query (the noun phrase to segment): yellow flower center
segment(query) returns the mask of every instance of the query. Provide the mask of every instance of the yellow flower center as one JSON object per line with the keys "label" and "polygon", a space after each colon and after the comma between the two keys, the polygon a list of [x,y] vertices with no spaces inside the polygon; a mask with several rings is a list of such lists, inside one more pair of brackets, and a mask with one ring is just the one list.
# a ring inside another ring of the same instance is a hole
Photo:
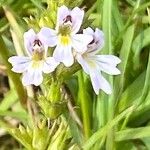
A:
{"label": "yellow flower center", "polygon": [[96,63],[90,60],[87,61],[89,65],[91,68],[95,68],[96,67]]}
{"label": "yellow flower center", "polygon": [[66,36],[60,35],[60,43],[65,46],[69,45],[71,41],[69,36],[67,34]]}
{"label": "yellow flower center", "polygon": [[88,57],[86,53],[82,55],[84,56],[83,57],[91,68],[96,68],[97,65],[96,64],[94,60],[88,58],[89,56]]}
{"label": "yellow flower center", "polygon": [[33,60],[32,63],[32,68],[37,69],[41,68],[41,65],[43,65],[43,61],[39,61]]}
{"label": "yellow flower center", "polygon": [[35,50],[33,53],[32,58],[32,60],[37,61],[45,59],[44,58],[44,53],[43,52],[39,52]]}
{"label": "yellow flower center", "polygon": [[70,44],[71,42],[70,35],[71,31],[71,27],[68,23],[67,25],[63,25],[59,27],[59,32],[58,33],[60,44],[63,44],[61,45],[66,46]]}
{"label": "yellow flower center", "polygon": [[64,36],[65,35],[70,35],[71,31],[71,27],[68,23],[68,25],[63,25],[59,27],[59,31],[58,33],[60,36],[60,34]]}

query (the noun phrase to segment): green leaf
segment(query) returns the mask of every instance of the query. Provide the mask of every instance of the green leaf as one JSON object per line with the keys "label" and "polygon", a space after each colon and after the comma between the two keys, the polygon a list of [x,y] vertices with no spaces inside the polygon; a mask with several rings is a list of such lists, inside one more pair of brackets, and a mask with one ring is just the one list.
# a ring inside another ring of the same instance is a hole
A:
{"label": "green leaf", "polygon": [[125,117],[126,117],[127,114],[134,110],[134,106],[133,106],[129,108],[124,111],[118,115],[111,121],[105,126],[102,128],[101,128],[94,133],[83,145],[83,149],[88,150],[99,140],[104,136],[106,136],[110,129],[116,125],[117,125],[119,121],[123,119]]}
{"label": "green leaf", "polygon": [[145,71],[139,75],[135,80],[134,82],[133,80],[133,84],[132,82],[123,93],[120,98],[119,101],[119,112],[123,111],[126,108],[130,106],[135,102],[136,104],[136,101],[141,95],[142,94],[141,89],[143,89],[145,78]]}
{"label": "green leaf", "polygon": [[3,62],[6,66],[7,67],[7,71],[8,75],[13,82],[15,89],[16,90],[20,101],[22,105],[22,106],[26,107],[26,99],[27,97],[26,92],[20,80],[20,76],[15,73],[11,71],[11,66],[9,62],[8,61],[9,56],[9,52],[4,42],[2,37],[0,35],[0,47],[1,51],[0,49],[0,54],[2,58]]}
{"label": "green leaf", "polygon": [[121,71],[121,75],[117,78],[119,78],[119,81],[120,85],[118,89],[120,89],[120,91],[121,93],[124,87],[126,76],[127,67],[129,59],[129,54],[130,56],[132,42],[134,34],[135,28],[135,24],[134,24],[130,26],[129,26],[123,38],[123,43],[120,53],[120,58],[122,62],[121,62],[119,66]]}
{"label": "green leaf", "polygon": [[42,6],[41,0],[30,0],[37,8],[42,10],[43,9],[45,8]]}
{"label": "green leaf", "polygon": [[16,112],[10,111],[0,111],[0,116],[7,116],[19,119],[21,121],[25,120],[26,118],[27,120],[27,114],[24,112],[19,112],[21,111]]}
{"label": "green leaf", "polygon": [[[113,21],[114,20],[116,25],[115,25],[117,28],[119,32],[121,32],[123,28],[123,20],[119,10],[118,4],[119,5],[118,3],[120,2],[118,0],[114,0],[113,3],[112,11],[113,13],[113,19],[114,17]],[[114,28],[113,29],[114,31]]]}
{"label": "green leaf", "polygon": [[8,20],[11,27],[11,31],[12,37],[16,51],[18,55],[22,55],[24,54],[23,49],[24,49],[23,40],[23,33],[22,29],[19,25],[15,17],[14,18],[14,14],[12,10],[7,6],[3,6],[3,7],[6,17]]}
{"label": "green leaf", "polygon": [[116,150],[121,150],[119,149],[124,150],[137,150],[137,148],[135,144],[131,141],[120,141],[122,142],[119,141],[116,145]]}
{"label": "green leaf", "polygon": [[102,23],[102,27],[105,35],[105,43],[104,52],[108,54],[108,53],[111,54],[112,54],[112,42],[111,31],[112,15],[112,0],[104,0],[103,5],[103,14],[102,19],[103,19]]}
{"label": "green leaf", "polygon": [[0,111],[4,111],[11,107],[12,105],[12,103],[13,105],[16,100],[17,102],[18,96],[15,90],[13,89],[11,89],[5,96],[5,97],[0,104]]}
{"label": "green leaf", "polygon": [[143,143],[144,143],[148,150],[150,149],[150,137],[145,137],[147,138],[143,138],[141,139]]}
{"label": "green leaf", "polygon": [[131,114],[129,121],[129,125],[132,126],[140,126],[149,121],[150,117],[150,91],[147,97],[146,96],[145,102],[142,102],[141,105],[137,108],[135,112]]}
{"label": "green leaf", "polygon": [[134,59],[135,65],[138,61],[139,63],[139,56],[142,49],[150,44],[150,35],[149,37],[150,33],[150,27],[149,27],[146,29],[141,31],[137,36],[133,42],[132,46],[132,50],[134,54]]}
{"label": "green leaf", "polygon": [[78,98],[80,102],[81,106],[82,117],[83,121],[83,127],[85,139],[87,139],[90,135],[90,115],[89,108],[90,108],[88,104],[88,95],[86,91],[86,87],[84,86],[85,82],[83,74],[84,73],[80,71],[79,73],[78,80],[79,87],[78,94]]}
{"label": "green leaf", "polygon": [[150,137],[150,127],[142,127],[138,128],[128,129],[125,130],[116,132],[115,139],[115,141],[120,141],[134,139],[142,138],[146,137]]}

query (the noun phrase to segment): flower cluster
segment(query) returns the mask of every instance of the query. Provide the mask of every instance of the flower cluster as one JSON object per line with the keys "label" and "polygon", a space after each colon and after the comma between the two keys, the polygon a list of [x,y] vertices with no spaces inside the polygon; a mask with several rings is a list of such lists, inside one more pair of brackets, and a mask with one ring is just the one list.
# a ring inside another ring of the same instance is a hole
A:
{"label": "flower cluster", "polygon": [[[109,74],[114,75],[120,74],[120,71],[116,67],[119,62],[120,64],[120,60],[118,57],[111,55],[98,55],[98,51],[104,46],[104,35],[102,31],[97,28],[94,30],[90,27],[82,30],[84,31],[79,33],[83,19],[84,15],[84,11],[77,7],[71,10],[64,6],[58,7],[57,17],[57,21],[55,30],[50,28],[46,27],[41,28],[40,32],[36,34],[33,29],[31,29],[24,33],[24,42],[28,57],[18,56],[14,56],[10,57],[8,61],[13,65],[12,71],[19,73],[23,73],[22,83],[26,86],[32,84],[37,86],[41,84],[43,80],[43,73],[50,73],[54,71],[61,62],[67,67],[71,67],[76,60],[80,64],[85,72],[90,76],[95,93],[98,94],[100,89],[101,89],[108,94],[112,93],[111,92],[111,88],[109,84],[103,76],[102,77],[101,70]],[[47,51],[49,47],[55,47],[52,57],[48,56]]]}

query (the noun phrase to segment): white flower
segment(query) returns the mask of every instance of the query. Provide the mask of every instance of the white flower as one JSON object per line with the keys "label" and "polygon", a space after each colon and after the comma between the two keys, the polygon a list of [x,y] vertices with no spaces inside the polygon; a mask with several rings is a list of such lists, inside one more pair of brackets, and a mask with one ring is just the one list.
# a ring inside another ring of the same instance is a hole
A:
{"label": "white flower", "polygon": [[50,40],[52,39],[48,39],[44,37],[44,33],[40,31],[37,35],[32,28],[30,30],[24,33],[24,42],[26,50],[28,54],[28,57],[22,56],[13,56],[8,59],[8,60],[12,65],[13,66],[12,71],[16,72],[17,73],[23,73],[23,77],[22,79],[23,85],[27,86],[28,85],[33,84],[37,86],[41,84],[43,80],[43,72],[46,73],[48,73],[53,72],[58,65],[59,63],[52,57],[47,57],[47,54],[48,46],[52,46],[53,45],[53,41]]}
{"label": "white flower", "polygon": [[93,36],[93,40],[88,44],[88,49],[85,51],[81,53],[77,53],[76,56],[76,58],[78,62],[82,67],[85,72],[90,75],[91,80],[93,88],[96,94],[98,95],[100,89],[102,89],[105,93],[110,94],[111,94],[112,91],[110,86],[106,79],[102,76],[101,71],[111,75],[116,75],[120,74],[120,72],[116,67],[121,61],[118,57],[111,55],[98,55],[99,49],[101,49],[104,45],[104,36],[103,32],[96,28],[95,32],[90,28],[88,28],[83,31],[85,33],[83,34],[88,34]]}
{"label": "white flower", "polygon": [[81,26],[83,19],[84,15],[84,11],[76,6],[74,9],[70,10],[65,6],[60,6],[62,7],[58,8],[57,19],[56,30],[50,29],[46,27],[42,28],[41,32],[43,32],[46,37],[51,39],[53,42],[53,46],[57,45],[56,46],[53,55],[56,59],[57,61],[62,62],[63,62],[66,67],[68,67],[72,65],[74,61],[73,51],[72,50],[74,49],[80,52],[87,49],[87,45],[92,39],[93,38],[89,35],[85,34],[77,34]]}

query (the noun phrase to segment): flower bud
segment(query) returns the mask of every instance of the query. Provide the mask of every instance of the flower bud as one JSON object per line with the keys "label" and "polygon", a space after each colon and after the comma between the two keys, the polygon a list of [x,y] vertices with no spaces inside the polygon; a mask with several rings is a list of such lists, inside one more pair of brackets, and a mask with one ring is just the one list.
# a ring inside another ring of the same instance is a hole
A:
{"label": "flower bud", "polygon": [[50,89],[47,96],[47,99],[53,103],[57,102],[61,100],[60,86],[60,83],[56,81],[52,81],[50,87]]}
{"label": "flower bud", "polygon": [[45,97],[41,96],[40,95],[39,102],[38,103],[41,108],[44,115],[48,118],[52,119],[56,119],[63,111],[66,105],[64,102],[57,103],[53,103],[47,100]]}
{"label": "flower bud", "polygon": [[[45,149],[46,149],[48,143],[49,137],[49,132],[47,126],[43,125],[46,123],[43,124],[43,122],[39,123],[38,122],[38,126],[35,126],[33,130],[33,137],[32,144],[33,148],[38,149],[42,149],[40,150]],[[39,125],[40,127],[41,128],[38,127]]]}

